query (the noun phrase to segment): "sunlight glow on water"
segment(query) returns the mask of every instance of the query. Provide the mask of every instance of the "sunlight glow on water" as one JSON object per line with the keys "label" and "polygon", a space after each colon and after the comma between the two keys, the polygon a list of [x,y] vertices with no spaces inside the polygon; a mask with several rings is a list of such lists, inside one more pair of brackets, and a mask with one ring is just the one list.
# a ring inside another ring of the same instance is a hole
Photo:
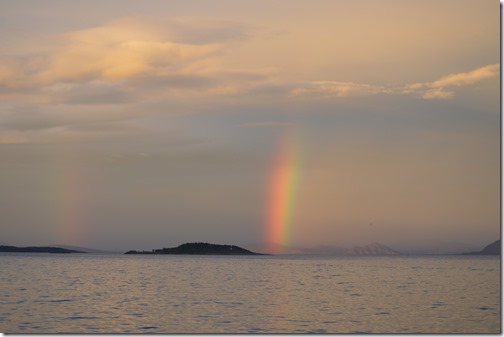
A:
{"label": "sunlight glow on water", "polygon": [[0,254],[0,331],[6,333],[216,333],[303,333],[314,332],[337,333],[363,332],[406,333],[500,333],[500,259],[496,257],[323,257],[255,256],[228,257],[208,256],[74,255],[35,254]]}

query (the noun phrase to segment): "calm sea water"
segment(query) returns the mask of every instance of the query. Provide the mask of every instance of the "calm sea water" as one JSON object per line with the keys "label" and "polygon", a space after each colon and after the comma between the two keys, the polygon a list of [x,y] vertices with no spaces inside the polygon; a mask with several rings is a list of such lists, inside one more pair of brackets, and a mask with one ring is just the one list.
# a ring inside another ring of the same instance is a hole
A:
{"label": "calm sea water", "polygon": [[299,333],[341,333],[362,332],[385,333],[499,333],[501,329],[500,259],[496,257],[347,257],[256,256],[239,257],[193,256],[0,254],[0,331],[6,333]]}

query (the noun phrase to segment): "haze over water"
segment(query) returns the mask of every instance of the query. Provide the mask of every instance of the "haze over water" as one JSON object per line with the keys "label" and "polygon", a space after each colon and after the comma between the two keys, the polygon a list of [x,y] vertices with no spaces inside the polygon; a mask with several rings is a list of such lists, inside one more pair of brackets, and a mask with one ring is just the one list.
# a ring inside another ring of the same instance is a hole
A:
{"label": "haze over water", "polygon": [[0,254],[0,331],[6,333],[305,333],[310,332],[343,333],[359,332],[388,333],[500,333],[500,259],[496,257],[471,256],[395,257],[244,256],[236,257],[208,256],[165,256],[16,254]]}

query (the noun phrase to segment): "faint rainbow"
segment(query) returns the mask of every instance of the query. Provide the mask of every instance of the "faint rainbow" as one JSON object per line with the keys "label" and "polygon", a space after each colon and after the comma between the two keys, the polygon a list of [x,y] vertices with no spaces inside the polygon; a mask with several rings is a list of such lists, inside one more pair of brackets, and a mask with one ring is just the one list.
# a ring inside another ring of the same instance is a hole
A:
{"label": "faint rainbow", "polygon": [[295,131],[288,129],[281,137],[275,159],[268,191],[269,195],[268,204],[266,231],[266,238],[267,250],[271,253],[282,253],[281,247],[287,245],[290,241],[292,233],[292,229],[296,207],[296,199],[300,176],[300,152]]}
{"label": "faint rainbow", "polygon": [[54,204],[53,213],[55,236],[56,243],[61,244],[79,245],[84,243],[86,234],[87,216],[85,209],[85,205],[88,200],[88,187],[84,178],[87,174],[86,165],[82,165],[82,159],[79,160],[75,154],[71,154],[65,153],[53,163],[53,177],[51,187],[51,194]]}

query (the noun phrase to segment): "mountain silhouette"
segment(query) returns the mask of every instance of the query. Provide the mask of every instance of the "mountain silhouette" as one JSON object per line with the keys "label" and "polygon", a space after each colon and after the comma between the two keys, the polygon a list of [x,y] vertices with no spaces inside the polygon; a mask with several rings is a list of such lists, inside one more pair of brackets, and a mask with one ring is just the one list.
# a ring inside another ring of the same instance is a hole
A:
{"label": "mountain silhouette", "polygon": [[465,254],[463,255],[500,255],[501,253],[501,244],[500,240],[498,240],[484,247],[481,251],[477,252],[473,252]]}
{"label": "mountain silhouette", "polygon": [[[375,256],[398,255],[402,255],[402,253],[387,246],[379,243],[373,243],[363,246],[356,246],[351,248],[347,247],[324,245],[313,247],[289,246],[273,245],[283,254],[306,255],[317,255],[340,256]],[[264,250],[264,245],[256,245],[252,247],[263,248]],[[272,245],[270,244],[266,246],[272,247]]]}
{"label": "mountain silhouette", "polygon": [[373,243],[368,245],[360,247],[355,247],[348,249],[344,250],[344,255],[357,256],[377,256],[396,255],[400,255],[400,253],[382,244],[377,243]]}

